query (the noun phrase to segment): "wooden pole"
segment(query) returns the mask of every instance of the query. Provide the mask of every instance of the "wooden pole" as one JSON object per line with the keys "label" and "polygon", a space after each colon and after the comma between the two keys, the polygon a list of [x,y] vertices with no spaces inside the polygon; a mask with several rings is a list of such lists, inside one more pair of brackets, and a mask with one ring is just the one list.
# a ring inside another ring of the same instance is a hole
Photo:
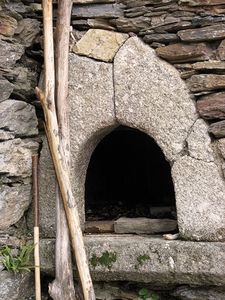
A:
{"label": "wooden pole", "polygon": [[39,243],[39,194],[38,173],[38,155],[33,155],[32,158],[32,170],[33,190],[33,203],[34,223],[34,254],[35,274],[35,299],[37,300],[41,300],[41,290],[40,269],[40,264]]}
{"label": "wooden pole", "polygon": [[54,66],[53,32],[52,19],[52,0],[43,0],[42,5],[43,5],[44,25],[44,49],[45,71],[45,90],[41,91],[38,87],[36,90],[37,95],[42,105],[45,117],[45,127],[49,145],[56,173],[57,178],[61,193],[69,229],[72,248],[75,257],[79,275],[81,281],[84,298],[86,300],[95,300],[95,296],[86,256],[82,233],[80,226],[79,216],[77,206],[72,191],[67,165],[65,158],[66,153],[60,142],[59,131],[55,107],[54,100],[54,89],[55,85]]}
{"label": "wooden pole", "polygon": [[[72,4],[71,0],[58,0],[58,9],[55,36],[55,60],[56,102],[57,119],[58,121],[61,146],[64,150],[67,169],[69,173],[70,167],[69,129],[68,120],[69,120],[68,111],[67,95],[68,93],[68,63],[69,45],[70,23]],[[75,292],[73,278],[73,274],[70,244],[69,235],[66,217],[58,184],[56,182],[56,240],[55,249],[56,247],[55,256],[55,279],[49,286],[49,293],[54,300],[59,300],[64,299],[71,300],[75,300]]]}

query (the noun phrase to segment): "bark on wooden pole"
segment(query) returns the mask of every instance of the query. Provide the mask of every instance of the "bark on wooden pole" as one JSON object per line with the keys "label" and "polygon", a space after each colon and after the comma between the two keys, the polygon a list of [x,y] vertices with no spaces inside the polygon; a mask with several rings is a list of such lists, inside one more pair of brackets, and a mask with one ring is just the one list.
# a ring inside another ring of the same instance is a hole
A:
{"label": "bark on wooden pole", "polygon": [[[71,0],[59,0],[58,3],[57,19],[55,35],[55,78],[56,86],[55,90],[57,118],[58,122],[61,146],[65,155],[66,165],[69,174],[70,168],[69,133],[69,127],[68,122],[69,118],[67,98],[68,90],[68,63],[69,45],[70,23],[72,4]],[[54,300],[59,300],[64,299],[71,300],[75,300],[75,292],[73,278],[73,274],[70,245],[69,234],[66,217],[58,184],[56,182],[56,242],[55,249],[56,247],[55,256],[55,280],[49,286],[49,293]]]}
{"label": "bark on wooden pole", "polygon": [[58,182],[60,189],[66,214],[70,235],[71,243],[73,250],[83,291],[84,299],[87,300],[94,300],[95,296],[85,251],[82,233],[80,226],[78,210],[72,191],[64,150],[60,145],[59,129],[58,127],[56,111],[54,101],[54,89],[55,85],[54,64],[53,34],[52,17],[52,0],[43,0],[42,5],[43,5],[44,25],[44,48],[45,70],[45,90],[41,92],[40,88],[36,88],[37,95],[42,105],[44,111],[46,132]]}

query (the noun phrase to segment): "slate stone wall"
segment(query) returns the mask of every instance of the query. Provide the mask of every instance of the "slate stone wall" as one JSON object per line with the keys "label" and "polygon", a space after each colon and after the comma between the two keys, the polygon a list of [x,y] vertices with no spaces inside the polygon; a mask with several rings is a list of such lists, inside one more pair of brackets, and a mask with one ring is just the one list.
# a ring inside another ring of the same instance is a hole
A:
{"label": "slate stone wall", "polygon": [[[225,0],[86,0],[76,0],[73,6],[71,22],[73,33],[71,40],[71,50],[75,47],[75,43],[82,37],[85,31],[92,28],[103,29],[125,33],[130,36],[137,35],[146,43],[156,50],[157,55],[176,67],[180,74],[181,78],[185,80],[195,102],[199,115],[209,123],[209,131],[213,139],[218,139],[219,157],[225,159],[225,32]],[[9,244],[18,247],[22,236],[27,237],[29,232],[27,225],[26,212],[31,202],[31,155],[38,152],[41,142],[40,136],[38,132],[38,122],[43,118],[33,90],[38,83],[43,61],[41,45],[42,12],[39,1],[27,0],[0,0],[0,168],[0,245]],[[33,293],[28,288],[25,295],[21,287],[30,286],[31,275],[14,277],[2,270],[0,265],[0,277],[3,299],[25,299]],[[213,294],[214,289],[187,289],[177,292],[180,299],[197,299],[201,297],[205,299],[212,293],[215,299],[225,299],[224,292],[219,295]],[[17,289],[9,288],[16,283]]]}

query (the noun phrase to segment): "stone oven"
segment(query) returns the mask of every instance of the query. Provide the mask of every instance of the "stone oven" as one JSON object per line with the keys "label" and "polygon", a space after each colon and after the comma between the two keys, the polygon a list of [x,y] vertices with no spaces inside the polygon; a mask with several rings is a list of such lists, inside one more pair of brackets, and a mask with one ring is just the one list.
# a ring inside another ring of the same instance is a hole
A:
{"label": "stone oven", "polygon": [[[142,201],[148,206],[152,202],[154,206],[168,205],[176,207],[179,232],[182,239],[201,241],[225,241],[225,235],[225,186],[222,174],[221,164],[214,145],[207,131],[208,125],[197,115],[194,101],[176,69],[156,56],[155,51],[143,43],[139,38],[117,33],[117,41],[115,49],[110,49],[112,56],[106,58],[105,53],[101,53],[101,49],[96,53],[82,53],[82,42],[76,46],[83,56],[75,54],[70,54],[70,77],[69,94],[71,109],[70,129],[71,133],[71,148],[72,162],[71,177],[75,197],[78,201],[82,223],[85,223],[85,206],[91,205],[98,211],[97,205],[107,205],[107,200],[111,211],[112,205],[124,200],[127,206],[137,200],[137,205]],[[41,195],[43,202],[49,203],[46,199],[53,199],[50,186],[54,187],[53,178],[46,179],[45,175],[48,171],[49,165],[46,161],[46,157],[42,157],[41,168],[43,178]],[[54,217],[53,208],[43,210],[43,220],[48,220],[43,225],[43,233],[51,228]],[[132,156],[140,158],[140,162],[132,161],[128,154],[132,155],[132,150],[141,152]],[[126,162],[126,175],[121,173],[125,171],[121,165]],[[151,172],[155,162],[156,168],[150,179]],[[141,151],[141,143],[148,143]],[[130,192],[128,196],[124,194],[128,189],[130,185]],[[145,185],[141,180],[150,180]],[[157,175],[162,182],[158,183]],[[139,147],[135,150],[135,142]],[[146,175],[136,172],[149,173]],[[124,188],[118,188],[122,184]]]}

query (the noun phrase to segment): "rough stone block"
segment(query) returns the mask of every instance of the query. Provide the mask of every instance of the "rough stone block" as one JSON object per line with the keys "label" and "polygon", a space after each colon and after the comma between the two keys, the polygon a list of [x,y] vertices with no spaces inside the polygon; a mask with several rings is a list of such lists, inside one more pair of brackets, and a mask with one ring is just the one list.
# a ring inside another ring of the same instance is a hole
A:
{"label": "rough stone block", "polygon": [[[97,281],[125,281],[144,282],[164,286],[169,284],[210,285],[225,285],[225,273],[224,266],[221,262],[225,261],[225,244],[220,242],[214,243],[182,241],[178,240],[174,241],[166,241],[159,237],[149,237],[129,235],[108,235],[88,235],[84,237],[92,278]],[[41,240],[40,244],[41,252],[42,270],[50,274],[54,272],[54,240]],[[93,257],[101,257],[104,253],[115,254],[115,261],[108,267],[99,263],[94,268]],[[145,255],[146,259],[142,265],[138,264],[138,258]]]}
{"label": "rough stone block", "polygon": [[0,229],[5,229],[11,225],[15,224],[16,222],[20,220],[24,213],[27,209],[30,203],[31,199],[31,185],[29,184],[18,184],[11,187],[4,184],[0,186]]}
{"label": "rough stone block", "polygon": [[0,103],[0,118],[1,120],[0,129],[9,132],[15,136],[13,137],[26,137],[33,136],[38,134],[38,123],[35,111],[35,108],[31,105],[25,102],[16,100],[7,100]]}
{"label": "rough stone block", "polygon": [[210,41],[224,39],[225,37],[225,24],[218,24],[214,25],[201,28],[197,28],[193,29],[182,30],[177,33],[181,40],[187,42],[193,42]]}
{"label": "rough stone block", "polygon": [[207,46],[203,43],[195,44],[188,44],[176,43],[178,44],[173,44],[163,47],[156,49],[156,52],[159,57],[161,57],[166,60],[173,62],[188,62],[206,60],[212,55],[212,50]]}
{"label": "rough stone block", "polygon": [[107,62],[111,62],[114,58],[114,57],[118,50],[128,37],[128,35],[116,32],[114,32],[98,29],[90,29],[75,45],[72,50],[77,54],[83,55],[103,61]]}
{"label": "rough stone block", "polygon": [[201,97],[197,102],[197,110],[200,116],[205,119],[225,119],[225,100],[224,102],[225,97],[225,93],[223,92],[219,93],[215,93]]}
{"label": "rough stone block", "polygon": [[32,273],[16,274],[15,274],[5,271],[1,272],[0,273],[0,282],[1,300],[22,300],[29,299],[33,294],[34,296],[34,284],[33,277]]}
{"label": "rough stone block", "polygon": [[15,64],[17,60],[19,60],[24,53],[24,46],[18,43],[9,43],[3,40],[0,40],[0,65],[2,68],[6,68],[13,67]]}
{"label": "rough stone block", "polygon": [[224,217],[225,211],[225,204],[224,200],[225,186],[224,181],[215,162],[209,162],[192,158],[187,156],[184,156],[175,162],[172,168],[172,174],[174,181],[176,196],[176,202],[178,219],[179,233],[186,239],[212,241],[225,240],[225,221]]}
{"label": "rough stone block", "polygon": [[127,40],[117,54],[114,60],[115,103],[116,111],[116,115],[119,122],[135,128],[142,129],[153,138],[162,149],[168,160],[172,160],[176,158],[182,150],[188,131],[195,121],[197,117],[194,104],[189,95],[186,87],[177,70],[157,57],[153,49],[143,43],[138,38],[134,37]]}
{"label": "rough stone block", "polygon": [[0,79],[0,102],[1,102],[9,98],[13,90],[14,86],[14,85],[7,80],[5,79]]}
{"label": "rough stone block", "polygon": [[121,9],[123,5],[111,3],[107,4],[105,4],[97,3],[99,4],[75,5],[73,6],[72,13],[72,18],[117,18],[123,15],[123,10]]}
{"label": "rough stone block", "polygon": [[20,140],[22,139],[14,139],[6,141],[0,143],[0,174],[2,173],[9,177],[17,177],[26,178],[32,176],[32,155],[37,153],[39,147],[38,143],[28,139]]}
{"label": "rough stone block", "polygon": [[209,127],[209,133],[213,134],[216,138],[220,138],[225,137],[225,121],[218,121],[220,122],[212,123]]}
{"label": "rough stone block", "polygon": [[17,28],[17,23],[16,19],[1,12],[0,15],[0,34],[8,37],[13,36],[15,32],[16,26]]}
{"label": "rough stone block", "polygon": [[215,90],[224,89],[225,87],[225,75],[209,74],[200,74],[198,75],[194,75],[189,79],[187,79],[187,84],[191,91],[194,92],[208,91]]}
{"label": "rough stone block", "polygon": [[[75,54],[70,55],[69,87],[70,113],[71,164],[71,179],[73,190],[79,209],[82,226],[84,222],[84,188],[88,164],[92,153],[98,143],[104,136],[107,133],[117,126],[115,116],[113,100],[113,80],[112,65],[107,63],[95,61],[89,58],[82,57]],[[40,201],[42,209],[41,214],[42,221],[41,226],[43,236],[54,236],[54,228],[55,218],[54,201],[55,197],[54,188],[55,184],[54,173],[49,153],[47,149],[47,144],[44,144],[40,160],[40,188]]]}

